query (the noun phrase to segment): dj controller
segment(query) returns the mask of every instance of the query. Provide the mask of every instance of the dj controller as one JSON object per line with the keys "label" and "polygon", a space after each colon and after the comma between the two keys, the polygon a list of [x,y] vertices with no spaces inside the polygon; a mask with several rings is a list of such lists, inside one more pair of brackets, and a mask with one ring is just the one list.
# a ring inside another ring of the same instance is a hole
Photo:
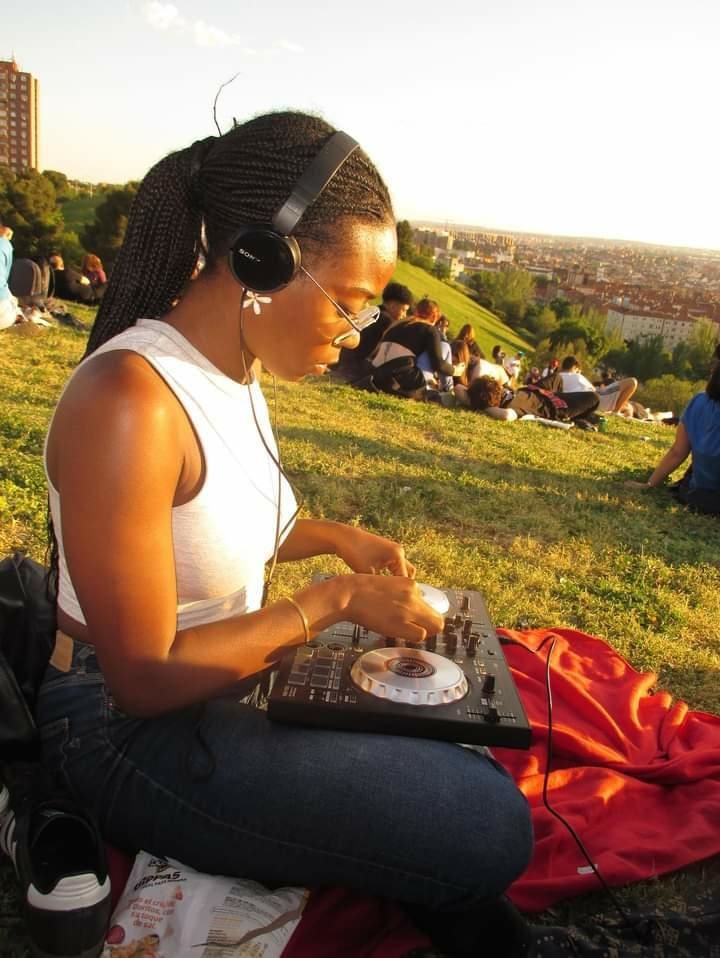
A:
{"label": "dj controller", "polygon": [[423,599],[445,618],[442,632],[414,645],[372,632],[350,622],[340,622],[320,633],[312,642],[294,649],[282,659],[268,702],[268,715],[273,720],[304,725],[449,740],[460,743],[527,749],[531,743],[531,730],[501,646],[480,592],[464,590],[440,590],[421,584]]}

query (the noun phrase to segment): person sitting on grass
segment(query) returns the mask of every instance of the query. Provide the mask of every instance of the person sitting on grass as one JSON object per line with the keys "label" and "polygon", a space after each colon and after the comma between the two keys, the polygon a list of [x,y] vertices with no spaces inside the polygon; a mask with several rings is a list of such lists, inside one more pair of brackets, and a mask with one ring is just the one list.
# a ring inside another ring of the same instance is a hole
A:
{"label": "person sitting on grass", "polygon": [[428,390],[428,378],[432,381],[434,377],[459,375],[461,371],[452,365],[449,345],[443,341],[435,324],[440,312],[437,303],[427,298],[418,301],[413,318],[392,325],[386,332],[371,360],[373,367],[372,382],[377,389],[400,397],[424,400],[432,397],[433,389]]}
{"label": "person sitting on grass", "polygon": [[513,421],[529,415],[550,420],[572,421],[579,424],[584,422],[584,417],[593,412],[598,404],[598,398],[593,394],[585,392],[558,395],[548,391],[529,386],[520,387],[515,393],[487,375],[473,381],[467,391],[467,403],[473,411],[483,412],[491,418],[502,420]]}
{"label": "person sitting on grass", "polygon": [[448,342],[447,336],[449,328],[449,318],[444,314],[440,314],[436,321],[435,325],[438,330],[443,341]]}
{"label": "person sitting on grass", "polygon": [[12,243],[13,229],[0,223],[0,330],[15,324],[18,319],[19,313],[17,300],[10,290],[9,285],[9,280],[13,259],[13,250]]}
{"label": "person sitting on grass", "polygon": [[405,319],[414,301],[413,294],[407,286],[394,281],[387,284],[383,290],[379,318],[377,322],[363,329],[360,334],[360,341],[356,348],[345,348],[341,350],[339,362],[333,367],[333,372],[352,385],[372,372],[368,359],[377,347],[384,334],[392,325]]}
{"label": "person sitting on grass", "polygon": [[52,280],[51,291],[53,296],[63,299],[87,305],[93,305],[99,302],[89,278],[71,267],[66,267],[63,257],[57,253],[49,257],[49,261],[52,271]]}
{"label": "person sitting on grass", "polygon": [[627,378],[596,388],[582,373],[577,359],[573,356],[566,356],[562,363],[560,374],[562,378],[563,388],[563,393],[590,392],[595,392],[599,398],[598,410],[602,413],[618,413],[632,397],[638,386],[638,381],[634,378]]}
{"label": "person sitting on grass", "polygon": [[[97,812],[105,839],[124,851],[166,855],[207,873],[248,876],[270,885],[343,886],[401,901],[428,927],[438,949],[460,956],[480,954],[481,942],[496,934],[498,915],[515,915],[502,894],[528,865],[533,844],[528,804],[498,760],[452,743],[368,732],[323,730],[273,723],[263,708],[270,673],[283,654],[292,654],[334,623],[347,621],[415,644],[443,630],[443,618],[425,603],[401,544],[353,526],[299,515],[292,489],[282,469],[261,385],[263,369],[287,383],[320,373],[378,314],[370,302],[386,286],[396,266],[396,221],[387,188],[368,156],[353,143],[338,168],[335,150],[349,146],[324,120],[298,112],[263,115],[163,157],[139,184],[123,240],[82,361],[58,401],[44,452],[54,538],[52,567],[59,576],[57,645],[37,699],[44,772]],[[241,244],[253,223],[270,224],[296,194],[296,183],[329,143],[336,172],[291,230],[303,266],[259,296]],[[346,564],[346,573],[267,600],[266,565],[332,554]],[[414,347],[437,342],[438,332],[421,320],[396,337]],[[527,956],[522,939],[509,943],[503,930],[504,955]],[[207,248],[207,268],[190,284],[201,245]],[[452,943],[465,931],[467,947]]]}
{"label": "person sitting on grass", "polygon": [[691,464],[679,482],[669,488],[678,502],[697,512],[720,516],[720,345],[715,352],[710,376],[705,391],[694,396],[685,409],[676,430],[674,442],[645,482],[627,482],[628,486],[648,490],[661,486],[672,472],[681,465],[691,456]]}
{"label": "person sitting on grass", "polygon": [[96,299],[101,299],[107,285],[107,277],[100,257],[95,254],[88,254],[83,258],[82,273],[89,281],[93,289]]}

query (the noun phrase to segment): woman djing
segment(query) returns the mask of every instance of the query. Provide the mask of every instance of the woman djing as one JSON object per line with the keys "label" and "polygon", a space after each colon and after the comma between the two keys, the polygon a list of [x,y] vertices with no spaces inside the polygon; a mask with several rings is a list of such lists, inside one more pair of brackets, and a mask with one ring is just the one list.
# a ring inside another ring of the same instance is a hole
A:
{"label": "woman djing", "polygon": [[[286,381],[322,372],[377,314],[368,305],[394,273],[396,228],[387,189],[366,154],[319,119],[292,112],[266,115],[165,157],[147,174],[134,201],[128,228],[82,362],[61,395],[47,439],[46,464],[59,568],[58,642],[38,705],[46,760],[59,780],[94,809],[106,839],[120,847],[170,856],[203,871],[250,877],[268,883],[351,885],[438,913],[483,911],[527,865],[532,840],[526,802],[502,769],[482,753],[438,741],[288,727],[271,723],[257,706],[265,671],[286,651],[338,621],[349,620],[385,634],[416,642],[442,628],[441,618],[423,602],[400,544],[338,523],[298,518],[291,489],[280,475],[268,413],[256,378],[261,366]],[[262,607],[263,568],[276,551],[281,562],[335,553],[351,571]],[[204,237],[208,267],[189,284]],[[298,181],[313,200],[296,201]]]}

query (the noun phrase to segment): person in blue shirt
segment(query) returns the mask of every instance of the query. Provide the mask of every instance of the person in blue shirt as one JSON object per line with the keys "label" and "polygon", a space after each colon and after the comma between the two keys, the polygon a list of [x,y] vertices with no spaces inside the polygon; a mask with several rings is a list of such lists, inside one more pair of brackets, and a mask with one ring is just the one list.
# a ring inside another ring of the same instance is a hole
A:
{"label": "person in blue shirt", "polygon": [[634,484],[649,489],[662,485],[668,476],[692,455],[691,466],[680,481],[672,488],[672,492],[679,501],[701,512],[720,515],[720,344],[715,351],[710,377],[705,392],[695,395],[688,404],[681,417],[673,444],[645,483]]}
{"label": "person in blue shirt", "polygon": [[13,260],[13,248],[11,242],[13,232],[11,228],[0,223],[0,330],[15,324],[17,317],[17,301],[11,292],[9,286],[9,278]]}

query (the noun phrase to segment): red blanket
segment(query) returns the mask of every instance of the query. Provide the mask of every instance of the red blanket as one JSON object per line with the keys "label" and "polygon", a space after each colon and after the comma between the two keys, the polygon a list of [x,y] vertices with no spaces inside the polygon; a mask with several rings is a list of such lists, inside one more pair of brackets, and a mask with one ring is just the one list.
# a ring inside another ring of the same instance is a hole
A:
{"label": "red blanket", "polygon": [[[657,679],[654,673],[639,673],[601,639],[568,629],[502,633],[530,649],[536,649],[550,635],[557,639],[550,663],[553,704],[553,751],[547,797],[552,807],[570,822],[609,885],[618,885],[661,875],[720,852],[720,717],[691,710],[665,692],[651,693]],[[510,891],[515,904],[526,911],[540,910],[563,898],[598,889],[598,883],[566,828],[548,812],[541,801],[547,742],[546,658],[550,648],[549,640],[538,655],[517,646],[504,647],[533,730],[534,742],[529,752],[493,748],[496,757],[506,765],[531,804],[535,831],[535,850],[532,865]]]}

